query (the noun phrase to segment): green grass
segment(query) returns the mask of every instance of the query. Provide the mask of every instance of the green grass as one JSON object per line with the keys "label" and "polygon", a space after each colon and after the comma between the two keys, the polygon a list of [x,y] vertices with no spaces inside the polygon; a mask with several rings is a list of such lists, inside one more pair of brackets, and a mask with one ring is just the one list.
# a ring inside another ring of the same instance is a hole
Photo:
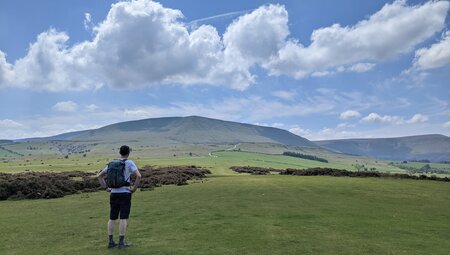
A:
{"label": "green grass", "polygon": [[[234,165],[247,166],[256,166],[278,168],[282,169],[289,168],[327,167],[340,169],[355,170],[352,164],[365,164],[368,168],[372,167],[376,167],[378,171],[393,172],[403,172],[405,171],[393,166],[388,165],[386,161],[376,161],[360,157],[356,158],[341,156],[324,156],[330,163],[325,163],[280,155],[249,152],[225,151],[220,151],[211,153],[195,154],[189,157],[188,153],[182,153],[178,152],[178,156],[160,156],[148,157],[149,154],[138,153],[133,152],[132,159],[136,162],[138,166],[151,165],[196,165],[208,167],[216,174],[229,174],[229,167]],[[62,155],[56,156],[45,155],[11,159],[0,162],[0,172],[46,171],[70,171],[74,170],[89,171],[99,171],[114,157],[93,154],[86,157],[79,155],[70,155],[68,159],[64,158]]]}
{"label": "green grass", "polygon": [[[134,254],[446,254],[450,248],[449,239],[450,185],[441,182],[365,178],[302,177],[273,175],[265,176],[235,175],[226,177],[212,177],[202,183],[198,182],[185,186],[167,186],[150,191],[136,193],[133,197],[133,205],[127,238],[136,245],[130,251]],[[108,194],[103,192],[68,196],[54,200],[8,201],[1,202],[0,212],[2,216],[0,238],[0,254],[130,254],[119,250],[107,251],[106,246],[106,224],[108,212]]]}
{"label": "green grass", "polygon": [[[150,165],[198,165],[210,168],[213,174],[203,181],[197,181],[185,186],[166,186],[149,191],[135,193],[127,238],[136,245],[129,250],[132,254],[315,254],[447,254],[450,249],[450,217],[450,184],[443,182],[370,178],[282,176],[278,175],[258,176],[234,173],[228,168],[233,165],[281,168],[303,168],[321,166],[347,169],[355,162],[384,166],[387,162],[356,158],[331,158],[329,164],[286,156],[244,152],[222,151],[207,155],[146,158],[138,153],[132,158],[139,166]],[[131,254],[125,251],[106,249],[106,224],[108,217],[108,195],[105,191],[73,195],[58,199],[42,200],[0,201],[0,254]],[[27,169],[34,170],[66,171],[71,170],[98,171],[107,163],[108,157],[96,155],[87,157],[71,156],[67,159],[48,156],[12,160],[0,166],[0,172],[15,172]]]}

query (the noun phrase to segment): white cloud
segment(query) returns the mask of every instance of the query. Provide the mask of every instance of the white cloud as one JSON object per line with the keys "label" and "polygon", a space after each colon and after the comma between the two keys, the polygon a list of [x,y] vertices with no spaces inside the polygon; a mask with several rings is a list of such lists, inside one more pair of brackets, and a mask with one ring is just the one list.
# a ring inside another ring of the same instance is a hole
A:
{"label": "white cloud", "polygon": [[280,48],[284,45],[286,39],[289,34],[288,23],[288,14],[284,7],[280,5],[269,5],[261,7],[250,13],[240,17],[229,26],[223,36],[223,42],[225,47],[224,54],[225,56],[224,63],[226,67],[230,66],[234,68],[246,70],[247,79],[253,80],[253,76],[249,72],[249,68],[257,63],[261,64],[265,62],[270,58],[275,56]]}
{"label": "white cloud", "polygon": [[397,125],[406,124],[415,124],[427,122],[429,120],[428,116],[421,114],[416,114],[411,117],[411,119],[407,120],[406,120],[402,117],[398,116],[384,115],[382,116],[376,113],[371,113],[365,117],[361,120],[362,122],[371,123],[380,122],[385,123],[389,123]]}
{"label": "white cloud", "polygon": [[120,2],[113,4],[105,20],[93,28],[94,38],[90,41],[84,41],[69,47],[67,34],[52,29],[39,35],[37,41],[31,45],[27,55],[15,63],[13,70],[14,76],[5,83],[21,87],[29,87],[54,91],[91,89],[95,89],[105,85],[121,88],[160,84],[203,84],[224,85],[243,90],[253,82],[248,71],[237,66],[224,66],[224,55],[223,44],[219,35],[214,27],[204,25],[189,33],[186,25],[178,20],[184,16],[179,10],[165,8],[157,2],[147,1],[140,1]]}
{"label": "white cloud", "polygon": [[7,62],[6,58],[6,54],[0,50],[0,86],[10,80],[12,65]]}
{"label": "white cloud", "polygon": [[13,120],[7,119],[0,120],[0,128],[4,129],[8,129],[8,128],[12,129],[19,128],[23,128],[26,127],[22,124]]}
{"label": "white cloud", "polygon": [[84,13],[84,20],[83,22],[85,30],[89,31],[90,29],[91,31],[92,23],[91,14],[89,13]]}
{"label": "white cloud", "polygon": [[356,72],[360,73],[369,71],[373,69],[376,65],[377,64],[371,63],[358,63],[349,67],[347,70],[354,72]]}
{"label": "white cloud", "polygon": [[299,125],[296,125],[292,126],[292,127],[288,129],[288,131],[297,135],[304,137],[311,135],[311,130],[305,129],[299,126]]}
{"label": "white cloud", "polygon": [[352,110],[348,110],[346,111],[341,113],[340,115],[340,119],[346,120],[348,119],[357,118],[358,118],[362,115],[357,111]]}
{"label": "white cloud", "polygon": [[[293,38],[289,38],[288,13],[283,5],[264,5],[251,12],[241,16],[228,26],[222,37],[213,26],[207,25],[192,28],[182,21],[183,15],[180,10],[171,9],[149,0],[120,2],[113,4],[105,19],[93,27],[93,39],[69,45],[69,34],[51,29],[40,34],[35,42],[31,44],[26,55],[12,64],[6,62],[4,54],[0,51],[0,85],[55,91],[97,89],[105,85],[122,88],[168,84],[190,85],[199,84],[222,86],[243,90],[256,82],[256,75],[251,72],[256,65],[264,68],[272,75],[287,75],[299,79],[310,75],[319,76],[332,74],[342,66],[347,71],[362,72],[371,70],[376,65],[365,61],[380,61],[410,51],[417,45],[443,28],[449,5],[449,1],[431,1],[421,5],[408,6],[405,1],[398,0],[391,4],[386,4],[381,10],[353,26],[343,27],[337,24],[315,30],[311,36],[311,43],[307,48]],[[86,25],[93,26],[90,14],[86,12],[84,20]]]}
{"label": "white cloud", "polygon": [[450,121],[448,121],[446,122],[442,125],[444,128],[450,128]]}
{"label": "white cloud", "polygon": [[450,31],[447,31],[444,35],[440,42],[432,45],[428,48],[421,48],[415,52],[415,58],[413,62],[413,66],[418,69],[424,70],[436,68],[444,66],[450,64]]}
{"label": "white cloud", "polygon": [[90,104],[90,105],[85,106],[85,110],[89,112],[93,112],[99,109],[99,108],[98,106],[94,104]]}
{"label": "white cloud", "polygon": [[420,114],[416,114],[409,120],[405,122],[408,123],[413,124],[417,123],[421,123],[425,122],[429,120],[428,116]]}
{"label": "white cloud", "polygon": [[[405,1],[398,0],[390,4],[386,4],[382,9],[365,20],[359,22],[355,25],[343,27],[339,24],[314,30],[311,36],[311,44],[307,47],[294,40],[289,40],[284,47],[280,49],[277,56],[264,65],[272,75],[279,75],[286,74],[298,78],[302,78],[314,73],[319,73],[332,68],[364,61],[382,61],[397,55],[411,51],[416,45],[443,29],[445,25],[445,20],[449,6],[449,1],[431,1],[422,5],[408,6]],[[356,70],[362,70],[360,65]]]}
{"label": "white cloud", "polygon": [[[213,26],[203,25],[191,31],[179,20],[184,17],[181,11],[163,7],[161,4],[147,0],[143,1],[120,2],[113,4],[105,20],[93,28],[94,38],[90,41],[79,42],[72,47],[68,46],[69,36],[65,33],[51,29],[39,35],[36,42],[32,44],[26,56],[18,60],[13,67],[13,76],[5,83],[21,87],[28,87],[53,91],[95,89],[105,85],[121,88],[167,84],[179,84],[183,85],[198,84],[223,85],[242,91],[255,82],[255,76],[250,72],[250,68],[275,54],[288,35],[287,13],[283,6],[277,5],[263,6],[248,14],[243,15],[229,26],[223,36],[223,42]],[[86,25],[90,19],[90,14],[85,14]]]}
{"label": "white cloud", "polygon": [[52,108],[53,110],[63,112],[74,112],[78,109],[78,105],[75,102],[71,101],[63,101],[55,104]]}
{"label": "white cloud", "polygon": [[313,77],[319,77],[328,76],[334,74],[334,72],[330,71],[317,71],[315,72],[314,72],[310,75]]}
{"label": "white cloud", "polygon": [[275,91],[271,93],[273,94],[272,95],[279,98],[290,101],[294,99],[297,94],[297,92],[293,91]]}
{"label": "white cloud", "polygon": [[404,119],[398,116],[392,116],[388,115],[380,116],[379,114],[375,113],[370,113],[370,114],[363,118],[362,121],[363,122],[371,123],[376,122],[381,122],[397,124],[402,124],[404,121]]}
{"label": "white cloud", "polygon": [[377,64],[371,63],[358,63],[345,67],[347,66],[341,66],[343,65],[337,67],[333,70],[319,71],[315,71],[311,73],[312,78],[313,77],[318,77],[329,76],[337,73],[348,72],[353,72],[360,73],[367,72],[373,69],[376,65]]}

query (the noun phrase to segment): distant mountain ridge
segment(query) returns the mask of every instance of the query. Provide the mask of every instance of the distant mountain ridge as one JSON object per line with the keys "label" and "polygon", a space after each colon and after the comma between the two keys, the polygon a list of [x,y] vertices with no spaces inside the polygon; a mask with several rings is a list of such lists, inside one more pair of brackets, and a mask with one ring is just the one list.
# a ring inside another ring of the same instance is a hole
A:
{"label": "distant mountain ridge", "polygon": [[429,160],[433,162],[448,161],[450,160],[450,137],[437,134],[433,134],[429,135],[425,135],[390,138],[351,139],[334,140],[314,141],[317,144],[323,147],[337,152],[370,157],[374,158],[390,160]]}
{"label": "distant mountain ridge", "polygon": [[156,144],[219,144],[242,143],[275,143],[287,145],[300,146],[318,148],[319,146],[312,142],[304,138],[282,129],[254,125],[195,116],[187,117],[174,117],[154,118],[116,123],[96,129],[66,133],[44,138],[40,138],[22,139],[21,141],[49,141],[53,140],[76,141],[140,141]]}

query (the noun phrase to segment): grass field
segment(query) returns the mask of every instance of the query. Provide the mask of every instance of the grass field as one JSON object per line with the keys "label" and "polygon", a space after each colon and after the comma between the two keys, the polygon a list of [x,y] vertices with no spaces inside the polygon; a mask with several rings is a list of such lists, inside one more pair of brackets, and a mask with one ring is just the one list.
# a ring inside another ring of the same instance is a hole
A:
{"label": "grass field", "polygon": [[[386,161],[381,161],[360,157],[342,156],[334,154],[319,155],[328,159],[330,163],[325,163],[280,155],[250,152],[226,151],[219,151],[210,153],[206,152],[191,156],[187,153],[178,153],[178,156],[161,156],[149,157],[139,153],[132,158],[139,166],[150,165],[196,165],[209,167],[220,172],[227,171],[230,166],[237,165],[243,165],[258,166],[278,168],[298,168],[321,167],[327,167],[351,170],[355,170],[353,164],[363,164],[369,168],[374,166],[378,171],[391,172],[405,172],[403,170],[391,165]],[[102,169],[114,156],[114,154],[108,156],[93,154],[86,157],[79,155],[71,155],[67,158],[61,155],[57,156],[47,155],[39,156],[19,157],[7,160],[0,163],[0,172],[46,171],[69,171],[73,170],[90,171],[97,171]]]}
{"label": "grass field", "polygon": [[[138,192],[133,195],[133,205],[127,239],[136,245],[127,251],[106,249],[106,223],[108,216],[108,192],[98,192],[73,195],[58,199],[38,200],[0,201],[0,222],[0,254],[447,254],[450,249],[450,202],[450,183],[428,181],[367,178],[283,176],[278,175],[256,176],[232,173],[228,166],[245,165],[279,168],[299,168],[317,166],[323,163],[278,155],[225,151],[199,157],[144,158],[140,157],[133,158],[138,165],[175,165],[192,164],[209,167],[213,173],[207,180],[194,182],[186,186],[166,186],[150,191]],[[53,158],[52,157],[20,162],[32,170],[47,170],[49,163],[53,165],[52,171],[77,170],[96,171],[106,164],[107,157],[85,157]],[[3,164],[1,170],[13,172],[23,170],[16,160]],[[337,167],[346,165],[337,160],[325,165]]]}

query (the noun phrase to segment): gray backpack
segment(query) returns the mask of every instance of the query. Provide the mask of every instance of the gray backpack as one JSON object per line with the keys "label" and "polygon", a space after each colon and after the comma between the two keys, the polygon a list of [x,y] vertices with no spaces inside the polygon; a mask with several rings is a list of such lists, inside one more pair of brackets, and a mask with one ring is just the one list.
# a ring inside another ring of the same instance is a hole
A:
{"label": "gray backpack", "polygon": [[125,160],[115,159],[108,164],[107,173],[107,180],[106,180],[108,188],[119,188],[125,186],[130,186],[130,181],[125,179],[125,164],[126,158]]}

